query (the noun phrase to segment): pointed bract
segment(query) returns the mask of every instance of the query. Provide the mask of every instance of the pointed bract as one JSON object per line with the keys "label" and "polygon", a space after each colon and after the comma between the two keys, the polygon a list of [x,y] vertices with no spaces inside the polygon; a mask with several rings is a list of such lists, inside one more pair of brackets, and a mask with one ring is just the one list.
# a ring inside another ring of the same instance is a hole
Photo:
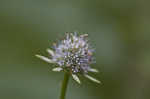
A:
{"label": "pointed bract", "polygon": [[50,59],[44,56],[38,55],[35,56],[41,59],[46,62],[50,63],[54,63],[55,62]]}
{"label": "pointed bract", "polygon": [[47,51],[50,55],[54,56],[54,52],[50,49],[47,49]]}
{"label": "pointed bract", "polygon": [[79,83],[80,85],[81,83],[77,75],[73,74],[72,75],[73,79]]}
{"label": "pointed bract", "polygon": [[80,35],[80,37],[88,37],[88,34],[82,34],[84,35]]}
{"label": "pointed bract", "polygon": [[89,79],[97,83],[102,83],[100,81],[86,74],[84,76]]}
{"label": "pointed bract", "polygon": [[96,69],[91,68],[87,71],[91,72],[95,72],[97,73],[100,72]]}
{"label": "pointed bract", "polygon": [[55,67],[57,68],[53,68],[52,71],[59,72],[63,70],[61,67]]}

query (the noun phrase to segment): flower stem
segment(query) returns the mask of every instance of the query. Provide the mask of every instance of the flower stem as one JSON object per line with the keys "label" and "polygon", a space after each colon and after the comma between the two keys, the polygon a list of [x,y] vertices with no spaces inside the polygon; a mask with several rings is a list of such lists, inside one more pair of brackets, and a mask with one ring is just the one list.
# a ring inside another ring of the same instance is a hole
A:
{"label": "flower stem", "polygon": [[66,71],[64,75],[64,80],[62,81],[61,92],[60,99],[65,99],[66,91],[67,91],[67,87],[69,79],[69,75]]}

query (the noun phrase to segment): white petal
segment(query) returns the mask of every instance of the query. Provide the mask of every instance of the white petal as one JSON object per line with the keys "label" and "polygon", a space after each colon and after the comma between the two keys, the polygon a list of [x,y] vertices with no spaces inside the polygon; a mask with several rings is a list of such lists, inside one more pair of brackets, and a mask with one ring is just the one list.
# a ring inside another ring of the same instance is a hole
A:
{"label": "white petal", "polygon": [[85,74],[84,76],[89,79],[97,83],[102,83],[100,81],[90,76]]}
{"label": "white petal", "polygon": [[55,62],[50,59],[44,56],[38,55],[35,56],[49,63],[53,63]]}
{"label": "white petal", "polygon": [[47,49],[47,51],[50,55],[54,56],[54,52],[50,49]]}
{"label": "white petal", "polygon": [[61,67],[55,67],[57,68],[53,68],[52,71],[54,71],[59,72],[63,70]]}
{"label": "white petal", "polygon": [[72,75],[73,79],[79,83],[80,85],[81,83],[77,75],[73,74]]}
{"label": "white petal", "polygon": [[88,71],[93,72],[97,72],[95,73],[99,72],[97,69],[90,68]]}

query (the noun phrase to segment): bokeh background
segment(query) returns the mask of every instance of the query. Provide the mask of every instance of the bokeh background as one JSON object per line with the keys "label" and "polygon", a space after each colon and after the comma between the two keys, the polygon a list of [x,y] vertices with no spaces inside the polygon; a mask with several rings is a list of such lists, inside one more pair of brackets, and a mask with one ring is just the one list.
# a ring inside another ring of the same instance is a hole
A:
{"label": "bokeh background", "polygon": [[56,41],[63,36],[65,32],[71,32],[88,33],[91,41],[96,51],[95,58],[96,56],[97,63],[92,65],[94,67],[99,69],[100,73],[92,75],[94,76],[102,81],[102,85],[99,85],[90,81],[83,77],[81,77],[82,83],[83,84],[79,85],[71,79],[70,79],[67,96],[67,99],[150,99],[150,11],[149,13],[150,8],[148,0],[0,0],[0,99],[59,99],[60,89],[60,85],[63,78],[63,73],[56,73],[51,71],[53,65],[44,62],[36,58],[35,54],[47,55],[45,49],[51,47],[53,42]]}

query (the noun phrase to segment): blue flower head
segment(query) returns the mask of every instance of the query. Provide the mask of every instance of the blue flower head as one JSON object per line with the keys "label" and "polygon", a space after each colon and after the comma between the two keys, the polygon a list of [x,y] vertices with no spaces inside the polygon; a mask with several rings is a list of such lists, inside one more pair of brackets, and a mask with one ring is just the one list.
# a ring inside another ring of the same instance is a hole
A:
{"label": "blue flower head", "polygon": [[35,55],[39,58],[49,63],[53,63],[56,64],[57,67],[53,68],[52,71],[58,71],[56,72],[62,71],[70,73],[72,75],[73,79],[79,83],[81,83],[79,79],[78,75],[82,75],[91,80],[95,82],[100,83],[100,81],[88,75],[88,72],[97,72],[99,71],[95,69],[90,66],[91,64],[95,62],[94,59],[93,54],[94,50],[93,49],[90,45],[88,39],[88,34],[79,35],[78,37],[77,33],[66,33],[66,34],[65,38],[58,43],[54,43],[52,49],[47,49],[47,52],[50,54],[51,58],[48,58],[44,56],[39,55]]}

